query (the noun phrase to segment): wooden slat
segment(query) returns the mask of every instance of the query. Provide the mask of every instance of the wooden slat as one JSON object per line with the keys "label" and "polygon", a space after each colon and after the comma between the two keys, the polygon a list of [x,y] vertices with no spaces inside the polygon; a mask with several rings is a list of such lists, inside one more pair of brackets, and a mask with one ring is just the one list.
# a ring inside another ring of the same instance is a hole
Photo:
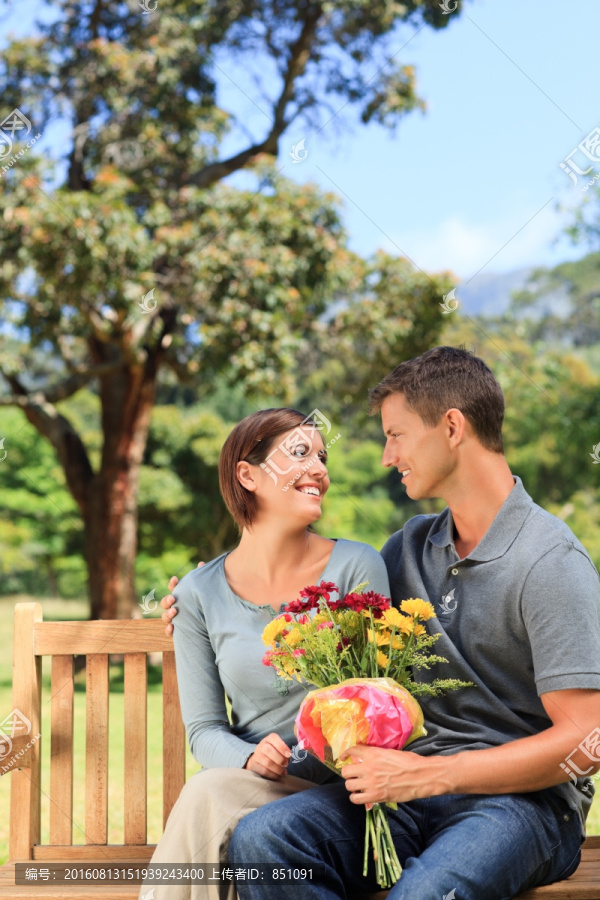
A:
{"label": "wooden slat", "polygon": [[147,669],[145,653],[125,654],[124,675],[124,751],[125,767],[124,790],[124,841],[126,845],[146,844],[147,827]]}
{"label": "wooden slat", "polygon": [[[15,607],[13,671],[13,708],[19,710],[31,723],[28,739],[37,738],[40,731],[41,659],[34,657],[33,632],[35,623],[42,621],[42,609],[40,603],[17,603]],[[11,801],[9,845],[9,857],[25,860],[30,859],[33,845],[40,841],[41,810],[40,806],[41,750],[41,739],[37,739],[30,750],[27,769],[12,770],[11,776]]]}
{"label": "wooden slat", "polygon": [[52,658],[51,681],[51,750],[50,773],[50,844],[72,844],[73,784],[73,741],[74,673],[72,656],[57,656]]}
{"label": "wooden slat", "polygon": [[[42,897],[51,900],[89,900],[94,897],[100,900],[137,900],[140,892],[140,885],[135,883],[123,885],[51,885],[39,881],[29,885],[15,886],[15,862],[10,862],[0,867],[0,897],[4,900],[37,900]],[[140,863],[139,859],[129,856],[118,860],[118,865],[136,868]],[[44,861],[50,864],[55,863],[59,864],[64,861],[53,856]],[[102,857],[95,857],[92,862],[102,863]]]}
{"label": "wooden slat", "polygon": [[[22,768],[30,768],[31,764],[31,749],[33,745],[30,733],[22,735],[16,735],[11,738],[12,749],[0,761],[0,776],[7,774],[11,771]],[[4,742],[2,746],[4,753]]]}
{"label": "wooden slat", "polygon": [[108,657],[105,653],[87,657],[86,668],[86,810],[85,826],[86,844],[107,844],[108,759],[108,702],[109,694]]}
{"label": "wooden slat", "polygon": [[178,692],[174,652],[163,652],[163,828],[185,782],[185,755],[186,739],[185,728],[182,720]]}
{"label": "wooden slat", "polygon": [[173,651],[172,638],[166,636],[162,620],[158,619],[137,619],[75,622],[44,622],[35,626],[35,655],[57,655],[61,654],[82,655],[101,653],[154,652]]}
{"label": "wooden slat", "polygon": [[107,844],[97,845],[87,844],[83,845],[59,846],[55,845],[38,845],[34,848],[33,859],[37,861],[71,861],[110,860],[118,861],[125,860],[150,861],[156,845],[132,845],[128,846]]}

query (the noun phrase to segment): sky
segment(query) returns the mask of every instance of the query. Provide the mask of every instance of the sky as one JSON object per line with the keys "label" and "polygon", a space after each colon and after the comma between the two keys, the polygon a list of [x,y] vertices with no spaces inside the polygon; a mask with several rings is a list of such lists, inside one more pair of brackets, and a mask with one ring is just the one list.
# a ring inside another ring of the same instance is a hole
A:
{"label": "sky", "polygon": [[[466,281],[479,271],[504,272],[530,265],[551,265],[581,256],[588,248],[573,246],[563,233],[584,193],[585,177],[575,186],[559,165],[600,122],[598,48],[598,0],[525,0],[466,0],[462,14],[441,31],[401,26],[392,47],[399,60],[416,67],[418,91],[427,104],[427,112],[416,111],[404,117],[395,135],[376,125],[357,124],[339,136],[333,122],[317,135],[295,125],[282,137],[280,157],[284,174],[299,181],[314,181],[342,197],[352,248],[367,255],[379,248],[409,256],[418,266],[430,271],[449,269]],[[246,120],[259,135],[261,114],[246,100]],[[288,153],[304,138],[305,160],[294,164]],[[240,90],[232,83],[225,96],[233,102]],[[228,73],[237,82],[240,74],[230,66]],[[339,116],[350,122],[346,109]]]}
{"label": "sky", "polygon": [[[550,265],[582,256],[589,248],[573,245],[563,233],[574,209],[586,195],[581,189],[600,167],[600,161],[586,163],[594,169],[575,184],[559,166],[586,136],[600,125],[598,46],[598,0],[525,0],[467,0],[460,16],[449,15],[449,26],[441,31],[404,25],[396,32],[390,48],[398,60],[416,67],[418,92],[428,105],[425,114],[417,110],[405,116],[394,134],[377,125],[362,126],[348,107],[318,133],[297,122],[281,138],[279,160],[283,174],[302,183],[312,181],[342,198],[344,220],[353,249],[367,256],[379,248],[408,257],[425,271],[451,270],[464,283],[480,271],[491,274],[533,265]],[[264,99],[234,59],[219,60],[224,73],[219,103],[236,111],[256,138],[268,129]],[[40,0],[21,0],[17,3],[2,2],[1,44],[10,30],[23,34],[43,6]],[[57,130],[49,129],[44,142],[57,140]],[[295,163],[289,153],[303,140],[295,155],[304,158]],[[572,157],[583,168],[582,155]]]}

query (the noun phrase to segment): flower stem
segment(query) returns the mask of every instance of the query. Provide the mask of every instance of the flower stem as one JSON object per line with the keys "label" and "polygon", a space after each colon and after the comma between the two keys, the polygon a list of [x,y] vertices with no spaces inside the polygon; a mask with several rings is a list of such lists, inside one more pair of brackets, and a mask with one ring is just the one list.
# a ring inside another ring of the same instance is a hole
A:
{"label": "flower stem", "polygon": [[366,810],[366,824],[365,835],[364,848],[363,871],[363,876],[366,877],[368,870],[368,853],[370,845],[370,828],[371,810]]}

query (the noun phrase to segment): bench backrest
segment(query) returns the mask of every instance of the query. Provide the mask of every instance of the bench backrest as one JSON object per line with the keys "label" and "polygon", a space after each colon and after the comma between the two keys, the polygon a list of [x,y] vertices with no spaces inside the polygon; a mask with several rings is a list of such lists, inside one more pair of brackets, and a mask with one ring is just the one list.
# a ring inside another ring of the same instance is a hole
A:
{"label": "bench backrest", "polygon": [[[11,804],[9,854],[11,860],[139,859],[149,860],[154,845],[147,845],[147,653],[162,652],[163,726],[163,826],[185,782],[185,731],[180,712],[172,638],[166,637],[161,619],[145,619],[62,622],[44,622],[40,603],[18,603],[15,607],[13,675],[13,705],[31,724],[30,733],[13,739],[12,755],[24,751],[11,771]],[[124,844],[107,846],[108,816],[108,744],[109,654],[124,654],[124,754],[126,770],[124,781]],[[86,655],[85,845],[73,845],[73,763],[74,655]],[[41,657],[51,655],[50,812],[48,845],[40,845],[41,819],[40,740],[30,740],[41,732]]]}

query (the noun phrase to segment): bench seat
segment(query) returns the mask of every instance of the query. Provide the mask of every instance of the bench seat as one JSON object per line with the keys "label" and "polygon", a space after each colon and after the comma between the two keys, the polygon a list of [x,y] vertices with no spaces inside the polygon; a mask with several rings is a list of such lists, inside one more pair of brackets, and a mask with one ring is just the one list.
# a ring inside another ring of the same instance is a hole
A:
{"label": "bench seat", "polygon": [[[146,822],[147,798],[147,710],[147,653],[163,653],[163,826],[185,782],[185,732],[180,712],[172,640],[165,635],[161,619],[78,622],[43,622],[40,603],[18,603],[15,607],[13,678],[13,705],[30,723],[30,733],[13,737],[13,754],[22,752],[8,773],[11,780],[9,862],[0,867],[0,900],[94,900],[137,900],[140,885],[51,885],[38,881],[22,886],[15,886],[14,861],[93,867],[107,862],[136,867],[150,860],[155,846],[147,843]],[[137,760],[125,781],[124,844],[107,843],[108,775],[108,654],[124,654],[125,759]],[[72,844],[74,655],[86,655],[86,845]],[[600,836],[590,836],[585,842],[580,866],[569,879],[525,892],[519,900],[600,900]],[[41,733],[41,656],[52,656],[50,734],[40,738],[51,742],[50,784],[42,787],[50,797],[49,845],[41,845],[41,791],[40,740],[29,746],[29,735]],[[387,891],[367,897],[363,895],[352,900],[385,900]]]}

